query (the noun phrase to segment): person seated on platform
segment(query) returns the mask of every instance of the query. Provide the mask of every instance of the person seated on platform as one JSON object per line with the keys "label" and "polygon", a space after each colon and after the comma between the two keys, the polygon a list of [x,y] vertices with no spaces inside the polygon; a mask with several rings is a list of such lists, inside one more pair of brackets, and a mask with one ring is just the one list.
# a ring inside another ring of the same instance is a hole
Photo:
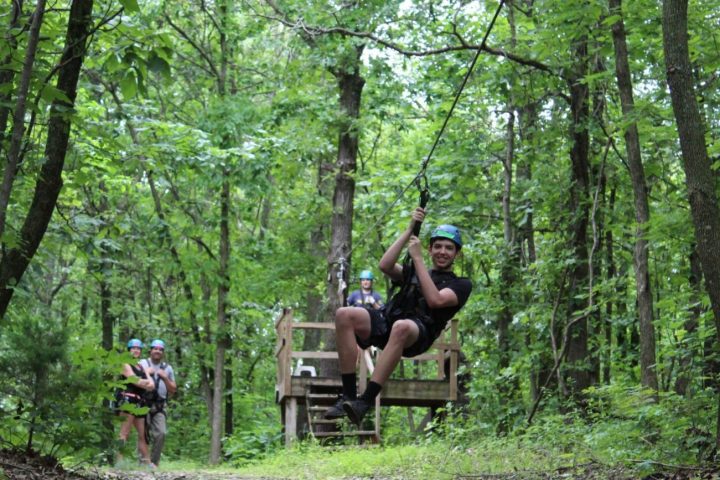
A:
{"label": "person seated on platform", "polygon": [[[336,340],[342,384],[342,394],[336,403],[324,413],[326,419],[342,418],[346,415],[358,426],[402,357],[412,357],[427,351],[443,331],[447,323],[465,304],[473,287],[469,279],[458,277],[452,272],[454,262],[462,247],[462,241],[459,229],[451,225],[440,225],[431,232],[428,253],[433,266],[430,270],[425,266],[420,239],[413,234],[415,223],[424,221],[425,211],[419,206],[413,211],[410,225],[385,252],[379,264],[380,269],[393,281],[401,283],[404,287],[381,309],[362,307],[343,307],[338,309],[335,316]],[[364,393],[357,397],[356,371],[357,345],[364,349],[372,345],[382,349],[369,383]],[[405,245],[414,266],[415,275],[409,276],[403,265],[397,263]]]}
{"label": "person seated on platform", "polygon": [[374,308],[379,309],[382,305],[382,296],[373,290],[374,274],[369,270],[363,270],[360,274],[359,278],[360,278],[361,289],[355,290],[348,296],[347,305],[350,306],[362,307],[366,305],[370,305]]}

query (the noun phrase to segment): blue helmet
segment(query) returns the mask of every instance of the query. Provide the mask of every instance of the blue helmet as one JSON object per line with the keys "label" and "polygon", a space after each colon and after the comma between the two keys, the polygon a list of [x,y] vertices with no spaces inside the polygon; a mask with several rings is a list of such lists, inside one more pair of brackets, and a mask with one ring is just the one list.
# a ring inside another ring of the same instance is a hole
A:
{"label": "blue helmet", "polygon": [[165,349],[165,345],[164,341],[159,339],[156,339],[151,342],[150,347],[151,349],[154,348],[158,347],[163,349],[164,350]]}
{"label": "blue helmet", "polygon": [[127,344],[127,349],[129,350],[134,347],[143,348],[143,344],[141,340],[134,338],[135,339],[130,339]]}
{"label": "blue helmet", "polygon": [[374,280],[374,276],[371,270],[364,270],[360,273],[359,278],[362,280]]}
{"label": "blue helmet", "polygon": [[440,238],[448,239],[454,242],[458,248],[458,250],[462,248],[462,240],[460,230],[456,227],[452,225],[444,224],[439,226],[433,230],[430,239],[432,244],[433,240]]}

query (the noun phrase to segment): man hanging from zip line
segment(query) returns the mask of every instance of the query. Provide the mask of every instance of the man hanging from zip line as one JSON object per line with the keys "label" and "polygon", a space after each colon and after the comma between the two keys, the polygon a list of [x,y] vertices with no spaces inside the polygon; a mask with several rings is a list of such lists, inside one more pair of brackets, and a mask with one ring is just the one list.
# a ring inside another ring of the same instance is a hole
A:
{"label": "man hanging from zip line", "polygon": [[[422,223],[426,214],[423,208],[419,207],[413,211],[410,225],[385,252],[379,263],[379,269],[392,280],[403,284],[402,290],[380,309],[369,307],[343,307],[338,309],[335,316],[336,340],[342,384],[342,394],[336,403],[325,412],[325,419],[338,419],[346,415],[359,427],[363,418],[374,403],[383,386],[403,356],[412,357],[427,351],[444,329],[447,323],[465,304],[473,287],[469,279],[457,277],[452,271],[454,261],[463,246],[459,229],[451,225],[441,225],[432,231],[428,251],[432,264],[431,271],[425,266],[420,239],[412,233],[416,223]],[[382,349],[369,383],[364,393],[358,397],[356,368],[357,345],[364,349],[372,345]],[[407,267],[396,263],[406,245],[414,266],[415,275],[409,278]]]}

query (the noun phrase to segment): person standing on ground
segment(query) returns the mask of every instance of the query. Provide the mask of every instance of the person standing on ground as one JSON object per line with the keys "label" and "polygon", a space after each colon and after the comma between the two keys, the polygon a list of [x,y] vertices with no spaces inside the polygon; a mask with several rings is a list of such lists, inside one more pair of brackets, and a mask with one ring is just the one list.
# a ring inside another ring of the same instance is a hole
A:
{"label": "person standing on ground", "polygon": [[363,307],[361,306],[369,305],[378,310],[382,305],[382,296],[373,290],[374,274],[369,270],[363,270],[360,274],[359,279],[360,277],[361,288],[352,292],[348,297],[347,302],[347,306]]}
{"label": "person standing on ground", "polygon": [[[129,380],[124,391],[120,392],[118,399],[119,405],[130,404],[140,409],[145,406],[144,399],[148,392],[155,390],[155,384],[149,377],[145,368],[140,364],[143,344],[139,339],[132,339],[128,341],[127,348],[135,362],[123,364],[122,377]],[[140,454],[140,462],[150,467],[154,467],[148,454],[148,447],[145,436],[145,419],[144,415],[137,416],[127,411],[119,410],[118,414],[125,417],[119,432],[119,444],[120,450],[125,446],[133,425],[138,433],[137,448]],[[118,452],[117,461],[122,460],[122,454]]]}
{"label": "person standing on ground", "polygon": [[[348,416],[352,422],[359,426],[366,413],[373,405],[384,384],[403,356],[412,357],[421,354],[430,348],[437,337],[441,334],[447,323],[465,304],[473,287],[469,279],[457,277],[452,271],[454,261],[463,246],[459,229],[451,225],[441,225],[432,231],[428,251],[433,267],[429,270],[425,265],[420,239],[412,233],[416,222],[423,223],[425,212],[423,208],[419,207],[414,210],[409,226],[386,251],[380,261],[379,267],[391,280],[403,284],[404,288],[381,309],[357,307],[340,307],[335,314],[336,340],[343,392],[336,403],[325,412],[325,418],[332,419]],[[379,357],[367,388],[361,396],[357,397],[357,377],[356,373],[357,347],[367,348],[371,345],[383,349]],[[410,267],[397,264],[400,254],[406,245],[414,266],[414,275],[409,276],[404,269]]]}
{"label": "person standing on ground", "polygon": [[164,359],[165,344],[161,339],[156,339],[151,342],[150,358],[141,360],[141,364],[146,370],[155,387],[156,396],[148,400],[149,413],[145,417],[150,439],[151,449],[150,459],[154,465],[159,465],[167,431],[167,417],[166,413],[167,401],[177,390],[177,386],[173,369]]}

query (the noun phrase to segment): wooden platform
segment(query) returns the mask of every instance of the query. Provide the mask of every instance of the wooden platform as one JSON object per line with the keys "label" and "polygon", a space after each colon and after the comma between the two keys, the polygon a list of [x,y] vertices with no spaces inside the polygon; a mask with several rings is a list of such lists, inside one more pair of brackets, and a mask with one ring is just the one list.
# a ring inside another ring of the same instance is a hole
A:
{"label": "wooden platform", "polygon": [[[381,406],[407,406],[430,407],[441,407],[448,401],[457,400],[450,394],[450,382],[442,380],[394,379],[390,379],[383,388],[380,400]],[[342,384],[337,378],[297,376],[290,376],[290,386],[282,398],[278,395],[276,399],[280,404],[285,397],[302,398],[310,387],[322,386],[340,389]]]}
{"label": "wooden platform", "polygon": [[[452,320],[444,333],[426,353],[401,361],[406,362],[405,372],[425,371],[426,378],[391,378],[385,385],[379,398],[380,406],[392,406],[442,407],[449,401],[457,401],[457,368],[459,353],[459,345],[457,339],[457,320]],[[297,330],[319,329],[334,330],[335,326],[331,323],[295,322],[290,309],[285,309],[275,323],[277,338],[275,353],[277,359],[276,402],[281,405],[285,434],[286,446],[296,439],[296,424],[299,405],[304,405],[309,391],[341,391],[341,383],[339,378],[295,375],[297,361],[304,359],[338,359],[337,352],[293,351],[293,332]],[[373,359],[369,350],[358,350],[358,392],[363,391],[374,368]],[[379,409],[375,409],[375,441],[380,440]],[[429,369],[428,365],[435,365]]]}

